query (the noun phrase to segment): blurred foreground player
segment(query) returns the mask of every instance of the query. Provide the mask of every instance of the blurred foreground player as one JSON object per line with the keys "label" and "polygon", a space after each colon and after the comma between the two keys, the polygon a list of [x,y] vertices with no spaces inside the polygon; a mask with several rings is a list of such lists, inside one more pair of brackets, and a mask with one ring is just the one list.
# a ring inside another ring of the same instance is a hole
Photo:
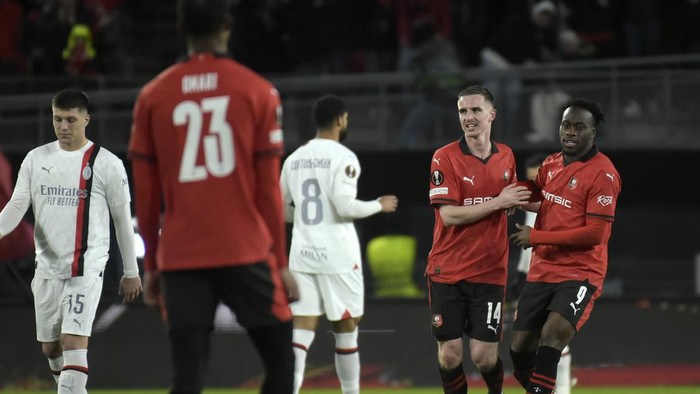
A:
{"label": "blurred foreground player", "polygon": [[[143,88],[134,107],[134,122],[129,150],[133,163],[138,224],[145,243],[146,301],[154,305],[162,291],[170,340],[174,375],[172,393],[201,393],[209,351],[209,336],[219,300],[229,306],[246,329],[263,362],[265,371],[261,393],[292,393],[294,368],[291,315],[287,302],[299,298],[295,282],[287,268],[284,220],[279,186],[280,158],[283,152],[280,97],[273,85],[254,72],[224,56],[231,30],[230,3],[225,0],[178,0],[177,7],[178,25],[186,37],[189,58],[164,71]],[[160,229],[161,197],[164,203],[163,225]]]}

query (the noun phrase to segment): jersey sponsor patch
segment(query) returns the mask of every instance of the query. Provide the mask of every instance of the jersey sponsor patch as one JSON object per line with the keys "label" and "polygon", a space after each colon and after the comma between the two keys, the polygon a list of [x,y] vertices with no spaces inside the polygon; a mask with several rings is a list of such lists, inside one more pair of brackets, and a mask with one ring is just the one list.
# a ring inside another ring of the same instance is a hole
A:
{"label": "jersey sponsor patch", "polygon": [[429,193],[429,197],[431,197],[435,195],[443,195],[448,194],[448,188],[446,187],[442,187],[440,188],[435,188],[430,190]]}
{"label": "jersey sponsor patch", "polygon": [[346,176],[350,178],[355,178],[357,174],[356,168],[352,165],[348,165],[347,167],[346,165],[345,172]]}
{"label": "jersey sponsor patch", "polygon": [[437,186],[441,185],[444,181],[444,177],[441,171],[437,170],[436,170],[432,173],[431,178],[431,183],[436,186]]}
{"label": "jersey sponsor patch", "polygon": [[283,142],[283,133],[282,129],[274,129],[269,132],[269,142],[275,144]]}
{"label": "jersey sponsor patch", "polygon": [[610,205],[613,201],[613,197],[612,196],[600,195],[597,198],[597,203],[601,205],[602,206],[606,206]]}

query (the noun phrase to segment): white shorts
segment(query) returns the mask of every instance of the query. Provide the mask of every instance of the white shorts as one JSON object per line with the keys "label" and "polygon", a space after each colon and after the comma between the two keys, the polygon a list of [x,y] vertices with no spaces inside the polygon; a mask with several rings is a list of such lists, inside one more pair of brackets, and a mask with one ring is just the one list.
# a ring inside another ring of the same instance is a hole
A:
{"label": "white shorts", "polygon": [[52,342],[59,341],[62,334],[70,334],[82,336],[90,336],[102,290],[103,277],[74,277],[69,279],[49,279],[33,278],[31,285],[34,297],[37,338],[38,342]]}
{"label": "white shorts", "polygon": [[357,269],[351,272],[339,274],[314,274],[299,272],[292,272],[300,290],[300,300],[289,305],[294,316],[319,316],[325,314],[329,321],[338,321],[362,316],[364,312],[364,284],[362,272]]}

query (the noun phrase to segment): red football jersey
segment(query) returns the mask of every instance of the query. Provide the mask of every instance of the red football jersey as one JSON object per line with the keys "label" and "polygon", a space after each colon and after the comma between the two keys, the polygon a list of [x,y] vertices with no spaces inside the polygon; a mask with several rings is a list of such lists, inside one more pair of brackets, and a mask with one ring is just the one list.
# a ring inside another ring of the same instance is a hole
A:
{"label": "red football jersey", "polygon": [[498,196],[504,187],[516,181],[516,168],[514,156],[511,149],[505,145],[493,142],[492,154],[485,160],[479,159],[471,154],[465,140],[462,138],[439,149],[434,153],[431,166],[430,203],[435,207],[435,222],[432,248],[429,254],[426,273],[434,282],[453,283],[464,281],[501,285],[506,285],[509,245],[506,231],[507,225],[506,211],[494,213],[479,220],[468,224],[446,227],[440,216],[439,205],[451,205],[462,206],[479,204]]}
{"label": "red football jersey", "polygon": [[[615,210],[621,187],[621,179],[611,160],[594,146],[592,150],[579,160],[569,163],[565,162],[563,153],[551,154],[543,163],[534,182],[541,191],[543,197],[534,228],[545,231],[561,231],[583,227],[590,218],[602,219],[610,222],[614,221]],[[528,280],[532,281],[556,283],[569,280],[587,280],[600,290],[607,270],[608,258],[608,250],[607,241],[610,235],[608,230],[605,241],[601,244],[593,246],[574,246],[540,245],[534,246]]]}
{"label": "red football jersey", "polygon": [[[196,55],[167,69],[146,85],[140,93],[134,108],[134,121],[128,154],[133,158],[156,160],[157,173],[134,174],[137,210],[140,228],[150,233],[159,226],[157,215],[153,215],[154,207],[160,208],[160,195],[164,203],[164,215],[160,239],[155,235],[146,245],[148,258],[150,243],[157,243],[157,262],[160,270],[198,269],[258,262],[269,258],[274,238],[264,219],[264,213],[256,207],[261,194],[273,194],[281,202],[279,186],[279,167],[272,174],[262,173],[254,166],[257,155],[274,155],[280,158],[283,153],[283,137],[280,123],[281,109],[279,94],[272,84],[254,72],[229,58],[205,53]],[[269,178],[270,190],[255,190],[260,178]],[[283,232],[283,218],[280,214],[280,227]]]}

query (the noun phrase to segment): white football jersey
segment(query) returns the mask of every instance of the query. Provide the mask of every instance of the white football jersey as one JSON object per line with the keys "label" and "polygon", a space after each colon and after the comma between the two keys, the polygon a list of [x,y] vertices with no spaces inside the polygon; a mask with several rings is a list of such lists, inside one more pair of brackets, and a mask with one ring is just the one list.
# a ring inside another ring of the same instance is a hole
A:
{"label": "white football jersey", "polygon": [[[293,228],[289,261],[290,270],[309,273],[326,274],[342,273],[362,269],[360,245],[352,218],[339,216],[338,205],[341,201],[355,200],[357,195],[357,184],[361,171],[359,161],[353,152],[338,142],[328,139],[313,139],[292,153],[284,162],[281,177],[282,194],[286,209],[293,205]],[[371,212],[363,216],[379,212],[381,208],[378,202],[372,202]]]}
{"label": "white football jersey", "polygon": [[21,165],[14,193],[27,193],[30,197],[35,220],[34,233],[36,252],[36,266],[35,277],[46,279],[63,279],[75,276],[97,276],[103,271],[108,258],[110,239],[110,216],[109,207],[130,202],[128,179],[122,161],[112,153],[89,142],[81,149],[74,151],[64,151],[56,141],[39,147],[29,152]]}

